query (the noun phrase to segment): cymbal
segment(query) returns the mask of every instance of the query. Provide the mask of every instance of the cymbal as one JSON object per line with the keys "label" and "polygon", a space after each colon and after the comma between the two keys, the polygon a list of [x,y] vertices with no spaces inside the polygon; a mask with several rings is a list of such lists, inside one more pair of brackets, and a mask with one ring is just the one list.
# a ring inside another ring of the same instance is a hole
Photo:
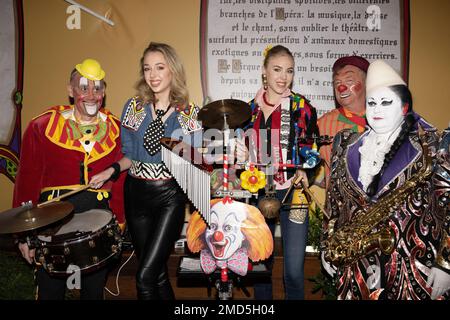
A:
{"label": "cymbal", "polygon": [[226,121],[229,128],[233,129],[238,127],[251,117],[251,109],[248,103],[240,100],[232,99],[224,99],[215,101],[203,106],[198,115],[198,119],[201,120],[204,126],[209,128],[213,128],[221,130],[225,129],[224,126],[224,116],[226,116]]}
{"label": "cymbal", "polygon": [[49,203],[41,207],[31,207],[27,205],[10,209],[1,213],[0,214],[0,234],[16,233],[30,231],[53,223],[69,215],[74,209],[73,205],[70,202],[60,201]]}

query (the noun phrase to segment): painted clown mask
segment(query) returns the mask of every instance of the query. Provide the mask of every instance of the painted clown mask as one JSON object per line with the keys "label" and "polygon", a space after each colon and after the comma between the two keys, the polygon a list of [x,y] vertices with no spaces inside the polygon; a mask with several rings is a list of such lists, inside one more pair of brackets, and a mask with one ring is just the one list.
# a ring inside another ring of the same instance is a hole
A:
{"label": "painted clown mask", "polygon": [[393,132],[401,125],[404,119],[404,112],[402,106],[402,101],[398,95],[388,87],[381,87],[367,93],[366,114],[368,123],[373,130],[378,134],[384,134]]}
{"label": "painted clown mask", "polygon": [[236,201],[223,203],[221,200],[211,208],[211,219],[210,228],[205,231],[205,238],[207,245],[216,260],[227,260],[240,248],[245,237],[241,230],[242,222],[247,218],[246,215],[245,204]]}
{"label": "painted clown mask", "polygon": [[336,99],[339,105],[345,107],[349,107],[360,100],[363,104],[364,98],[365,83],[363,71],[357,67],[352,65],[346,65],[334,75],[333,84]]}
{"label": "painted clown mask", "polygon": [[89,80],[81,75],[77,73],[72,79],[69,88],[69,95],[74,98],[75,114],[79,119],[84,121],[88,121],[97,116],[98,111],[102,105],[105,92],[105,88],[103,80]]}

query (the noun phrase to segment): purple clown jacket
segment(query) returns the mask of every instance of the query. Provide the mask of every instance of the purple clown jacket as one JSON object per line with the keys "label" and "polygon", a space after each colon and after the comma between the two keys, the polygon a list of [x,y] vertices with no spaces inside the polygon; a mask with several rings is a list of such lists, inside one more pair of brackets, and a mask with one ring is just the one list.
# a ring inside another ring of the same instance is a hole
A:
{"label": "purple clown jacket", "polygon": [[[450,191],[450,172],[448,147],[439,147],[439,143],[444,140],[438,135],[437,130],[416,114],[416,121],[415,127],[396,153],[383,173],[376,194],[371,198],[367,195],[358,179],[360,164],[359,148],[368,132],[362,133],[355,133],[345,129],[335,137],[331,165],[331,179],[327,192],[326,211],[324,215],[322,240],[327,239],[329,228],[333,222],[335,231],[341,226],[348,223],[362,211],[368,211],[371,206],[403,185],[419,171],[422,165],[422,147],[418,137],[417,122],[425,131],[425,139],[429,146],[433,168],[432,174],[415,188],[389,217],[377,227],[389,226],[395,235],[394,251],[389,255],[385,254],[378,250],[349,265],[338,267],[336,275],[338,294],[338,299],[430,299],[431,289],[425,285],[432,266],[450,273],[450,264],[449,260],[450,244],[449,231],[450,219],[448,195]],[[443,297],[448,299],[448,293]]]}

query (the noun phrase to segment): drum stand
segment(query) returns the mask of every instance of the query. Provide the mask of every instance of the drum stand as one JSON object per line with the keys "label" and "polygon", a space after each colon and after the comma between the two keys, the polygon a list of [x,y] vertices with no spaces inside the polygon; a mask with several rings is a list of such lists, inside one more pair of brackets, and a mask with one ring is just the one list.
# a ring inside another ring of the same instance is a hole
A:
{"label": "drum stand", "polygon": [[[228,187],[229,172],[228,174],[229,166],[228,152],[230,129],[227,120],[229,116],[227,112],[223,112],[223,119],[224,123],[223,128],[223,191],[217,191],[216,195],[232,201],[233,198],[245,198],[247,204],[252,195],[248,190],[240,190],[230,191]],[[221,269],[219,280],[218,278],[214,284],[217,291],[217,296],[219,300],[231,300],[233,296],[233,280],[229,278],[228,268]],[[237,278],[238,288],[242,290],[246,296],[251,296],[248,291],[241,283],[239,276]]]}
{"label": "drum stand", "polygon": [[[228,154],[229,136],[230,132],[227,120],[229,114],[225,112],[223,115],[224,124],[223,133],[223,189],[223,195],[225,199],[231,199],[228,189],[228,180],[229,176],[228,171]],[[228,300],[232,299],[233,289],[233,285],[232,281],[228,277],[228,268],[224,267],[221,271],[220,278],[216,280],[215,286],[218,292],[218,296],[219,300]]]}
{"label": "drum stand", "polygon": [[229,161],[228,156],[228,147],[230,143],[230,129],[227,120],[229,116],[226,112],[223,115],[224,122],[223,135],[223,147],[222,151],[223,157],[223,181],[222,185],[223,189],[215,191],[215,196],[219,198],[225,198],[225,197],[241,199],[245,199],[245,202],[248,203],[250,198],[252,197],[252,193],[246,190],[229,190],[228,180],[230,179],[229,173],[229,169],[230,169],[228,161]]}
{"label": "drum stand", "polygon": [[[251,109],[248,103],[239,100],[227,99],[225,100],[220,100],[210,103],[202,108],[199,113],[198,118],[206,127],[221,130],[223,133],[223,178],[222,189],[215,192],[214,196],[230,202],[237,198],[244,199],[248,205],[249,199],[254,195],[247,190],[229,190],[228,182],[230,177],[229,172],[229,162],[228,151],[230,136],[230,128],[236,129],[247,120],[251,118]],[[231,279],[228,268],[226,267],[220,270],[220,277],[216,280],[214,285],[217,290],[217,295],[220,300],[227,300],[232,299],[233,293],[233,285],[240,289],[249,297],[248,291],[243,286],[241,276],[237,275],[234,280],[234,273],[231,273],[233,279]]]}
{"label": "drum stand", "polygon": [[[223,142],[224,146],[223,150],[223,191],[217,191],[215,195],[225,198],[228,202],[234,198],[244,198],[247,205],[254,194],[253,194],[247,190],[229,190],[228,181],[229,160],[227,150],[229,143],[230,130],[227,120],[229,115],[225,112],[223,115],[224,126],[223,124]],[[226,267],[220,270],[220,277],[215,282],[215,287],[217,291],[217,298],[220,300],[231,300],[233,297],[233,287],[240,289],[248,298],[251,295],[244,285],[243,277],[237,274],[232,273],[232,277],[231,279],[229,271]],[[273,181],[273,173],[267,165],[265,168],[266,174],[268,176],[270,185],[266,186],[267,193],[275,198],[275,193]],[[258,195],[256,192],[256,198]]]}

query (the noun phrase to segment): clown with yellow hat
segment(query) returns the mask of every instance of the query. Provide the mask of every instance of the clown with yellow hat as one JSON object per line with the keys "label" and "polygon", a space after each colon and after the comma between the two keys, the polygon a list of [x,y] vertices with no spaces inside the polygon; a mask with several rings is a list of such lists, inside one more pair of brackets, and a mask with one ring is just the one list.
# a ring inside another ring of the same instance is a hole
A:
{"label": "clown with yellow hat", "polygon": [[[67,89],[69,96],[73,99],[74,105],[59,105],[51,107],[30,121],[23,135],[19,169],[16,178],[13,200],[14,207],[29,201],[35,204],[53,200],[64,194],[71,193],[65,200],[73,205],[73,211],[79,219],[87,219],[85,227],[90,227],[101,215],[111,222],[111,231],[115,230],[118,241],[120,240],[119,224],[124,222],[123,185],[125,175],[117,175],[107,181],[99,188],[90,180],[107,168],[117,168],[117,163],[122,157],[120,135],[120,121],[102,106],[105,93],[105,72],[98,61],[88,57],[80,63],[74,64]],[[24,258],[30,263],[40,261],[36,273],[38,299],[48,299],[55,300],[64,299],[66,284],[64,277],[66,269],[64,264],[54,264],[52,252],[48,255],[40,249],[45,245],[39,245],[34,249],[27,243],[20,243],[19,248]],[[106,283],[109,259],[100,259],[91,265],[84,262],[91,260],[92,252],[87,251],[64,256],[64,263],[82,268],[80,298],[85,299],[103,299],[103,289]],[[120,252],[119,241],[113,254],[106,252],[98,254],[112,257]],[[66,252],[75,251],[75,248],[67,248]],[[60,227],[67,222],[61,220],[61,224],[54,227]],[[65,235],[70,243],[70,235]]]}

